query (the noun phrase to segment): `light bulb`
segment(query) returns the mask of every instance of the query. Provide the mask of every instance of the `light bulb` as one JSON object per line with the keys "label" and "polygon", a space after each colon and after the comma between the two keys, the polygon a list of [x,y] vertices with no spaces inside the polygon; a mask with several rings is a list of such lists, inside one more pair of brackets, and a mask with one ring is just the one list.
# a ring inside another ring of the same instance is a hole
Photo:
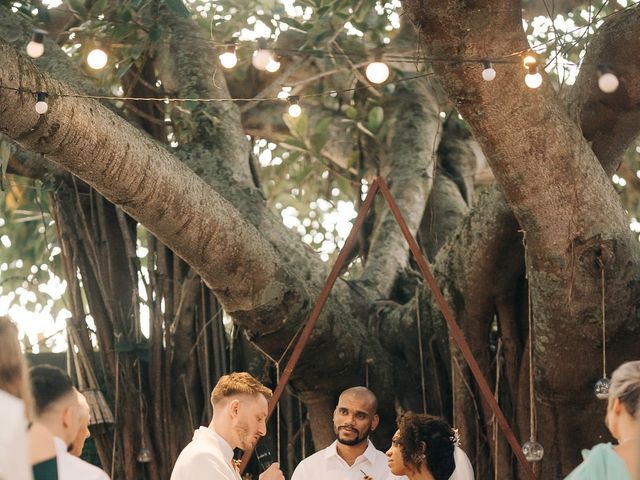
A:
{"label": "light bulb", "polygon": [[616,75],[610,71],[601,72],[599,69],[598,85],[601,91],[605,93],[612,93],[616,91],[619,85],[619,81]]}
{"label": "light bulb", "polygon": [[527,67],[534,65],[538,62],[537,61],[535,57],[531,55],[528,55],[524,57],[523,62],[524,66]]}
{"label": "light bulb", "polygon": [[44,52],[44,43],[43,45],[45,30],[35,30],[33,34],[32,38],[26,47],[26,51],[29,56],[33,58],[39,58]]}
{"label": "light bulb", "polygon": [[278,71],[280,67],[281,63],[276,60],[272,56],[269,62],[265,67],[266,72],[274,73]]}
{"label": "light bulb", "polygon": [[530,63],[526,65],[527,73],[524,80],[527,87],[532,89],[536,89],[540,87],[542,83],[542,78],[541,74],[537,71],[537,67],[536,63]]}
{"label": "light bulb", "polygon": [[36,93],[36,100],[35,109],[38,114],[42,115],[48,112],[48,105],[46,101],[47,95],[47,94],[43,92],[40,92]]}
{"label": "light bulb", "polygon": [[610,380],[605,376],[597,381],[594,387],[594,393],[598,399],[607,399],[609,395],[610,384]]}
{"label": "light bulb", "polygon": [[222,66],[227,69],[231,69],[236,66],[238,60],[237,58],[235,45],[228,45],[225,52],[219,55],[219,59]]}
{"label": "light bulb", "polygon": [[368,65],[365,71],[367,79],[371,82],[376,84],[380,84],[384,82],[388,79],[390,71],[388,67],[385,63],[378,61],[374,61]]}
{"label": "light bulb", "polygon": [[87,56],[87,63],[89,67],[95,70],[99,70],[105,67],[107,63],[108,59],[106,52],[99,48],[94,48],[96,49],[91,50]]}
{"label": "light bulb", "polygon": [[522,446],[522,451],[527,461],[532,462],[538,462],[543,458],[544,454],[544,448],[539,443],[532,439],[531,439]]}
{"label": "light bulb", "polygon": [[291,117],[296,118],[300,116],[302,112],[302,110],[299,104],[299,96],[289,96],[288,101],[289,105],[288,109],[288,113]]}
{"label": "light bulb", "polygon": [[491,62],[487,61],[483,62],[483,68],[482,75],[483,80],[487,81],[491,81],[495,79],[496,75],[496,73],[495,69],[493,69]]}
{"label": "light bulb", "polygon": [[255,68],[259,70],[264,71],[269,63],[272,59],[272,55],[269,49],[260,48],[253,53],[252,59],[252,63]]}
{"label": "light bulb", "polygon": [[528,87],[532,89],[536,89],[540,87],[542,83],[542,77],[540,73],[537,72],[533,74],[528,73],[525,77],[525,83]]}

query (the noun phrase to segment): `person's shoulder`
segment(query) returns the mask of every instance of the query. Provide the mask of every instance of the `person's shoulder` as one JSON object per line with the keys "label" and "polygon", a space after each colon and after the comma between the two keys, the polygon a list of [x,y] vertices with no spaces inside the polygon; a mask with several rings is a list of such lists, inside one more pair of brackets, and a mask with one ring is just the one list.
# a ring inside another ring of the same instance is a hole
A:
{"label": "person's shoulder", "polygon": [[203,460],[208,459],[212,461],[219,460],[223,463],[225,462],[221,459],[219,449],[215,443],[204,441],[201,439],[194,439],[184,447],[179,456],[178,461],[181,457],[184,459],[199,459]]}
{"label": "person's shoulder", "polygon": [[331,446],[325,448],[318,451],[302,460],[299,464],[299,465],[304,463],[305,464],[314,463],[318,461],[320,461],[326,457],[328,453]]}
{"label": "person's shoulder", "polygon": [[174,471],[179,470],[182,468],[188,469],[199,468],[222,468],[226,467],[226,463],[218,450],[209,445],[196,441],[192,441],[182,450],[177,459],[174,467]]}
{"label": "person's shoulder", "polygon": [[602,443],[596,445],[590,449],[586,449],[581,452],[584,459],[582,463],[573,470],[565,480],[581,480],[602,479],[607,478],[607,471],[611,470],[610,461],[617,456],[610,443]]}
{"label": "person's shoulder", "polygon": [[171,476],[171,480],[195,480],[215,478],[217,480],[223,480],[227,478],[233,478],[231,470],[221,457],[213,452],[202,448],[196,444],[194,446],[192,441],[183,450],[180,454],[173,468]]}
{"label": "person's shoulder", "polygon": [[73,470],[74,475],[73,478],[81,478],[84,480],[108,480],[110,478],[106,472],[100,468],[68,453],[63,456],[63,461],[69,465]]}
{"label": "person's shoulder", "polygon": [[322,466],[322,462],[325,460],[328,450],[331,446],[320,450],[309,456],[300,461],[297,465],[292,475],[292,480],[296,480],[301,475],[303,471],[312,471],[317,468]]}
{"label": "person's shoulder", "polygon": [[599,455],[606,455],[613,452],[613,447],[611,443],[601,443],[594,446],[590,449],[584,449],[582,452],[585,458],[589,456],[594,454]]}

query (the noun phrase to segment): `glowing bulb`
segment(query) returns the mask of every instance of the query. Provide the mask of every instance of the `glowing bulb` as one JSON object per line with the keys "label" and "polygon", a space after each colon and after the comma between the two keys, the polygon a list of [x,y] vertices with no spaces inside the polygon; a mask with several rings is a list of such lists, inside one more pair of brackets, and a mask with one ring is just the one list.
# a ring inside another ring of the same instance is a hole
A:
{"label": "glowing bulb", "polygon": [[89,67],[95,70],[99,70],[105,67],[107,63],[108,59],[106,52],[105,52],[99,48],[94,48],[96,49],[91,50],[87,56],[87,63]]}
{"label": "glowing bulb", "polygon": [[264,71],[269,63],[273,60],[270,50],[261,48],[254,52],[252,59],[252,63],[255,68],[259,70]]}
{"label": "glowing bulb", "polygon": [[29,56],[33,58],[39,58],[44,52],[44,43],[43,45],[45,31],[41,30],[35,30],[33,34],[32,38],[26,47],[26,51]]}
{"label": "glowing bulb", "polygon": [[598,85],[601,91],[605,93],[612,93],[617,90],[619,85],[619,81],[617,77],[611,70],[608,66],[602,65],[598,67]]}
{"label": "glowing bulb", "polygon": [[275,60],[272,56],[269,62],[265,67],[265,70],[271,73],[277,72],[279,70],[281,63],[276,60]]}
{"label": "glowing bulb", "polygon": [[46,93],[42,92],[38,92],[36,95],[36,100],[35,109],[37,113],[41,115],[47,113],[48,109],[48,105],[46,101],[47,95]]}
{"label": "glowing bulb", "polygon": [[482,75],[483,80],[487,81],[491,81],[495,79],[496,75],[496,73],[495,69],[493,69],[491,62],[487,61],[483,62],[483,68]]}
{"label": "glowing bulb", "polygon": [[296,118],[300,116],[302,112],[302,110],[299,104],[299,97],[297,96],[290,96],[288,99],[289,106],[288,109],[288,113],[291,117]]}
{"label": "glowing bulb", "polygon": [[537,64],[537,62],[536,58],[531,55],[527,55],[523,60],[523,63],[525,67],[529,67],[529,66]]}
{"label": "glowing bulb", "polygon": [[236,66],[238,60],[237,58],[235,45],[229,45],[224,53],[219,55],[219,59],[222,66],[227,69],[231,69]]}
{"label": "glowing bulb", "polygon": [[535,89],[539,88],[541,85],[543,80],[541,75],[537,69],[537,65],[532,57],[526,57],[525,61],[530,58],[534,62],[524,63],[527,70],[524,81],[528,88]]}
{"label": "glowing bulb", "polygon": [[528,87],[532,89],[536,89],[540,87],[542,83],[542,78],[541,74],[536,71],[534,74],[528,73],[525,77],[525,83]]}
{"label": "glowing bulb", "polygon": [[388,78],[390,72],[388,67],[384,62],[376,61],[369,64],[366,69],[365,73],[368,80],[373,83],[378,84],[385,82]]}

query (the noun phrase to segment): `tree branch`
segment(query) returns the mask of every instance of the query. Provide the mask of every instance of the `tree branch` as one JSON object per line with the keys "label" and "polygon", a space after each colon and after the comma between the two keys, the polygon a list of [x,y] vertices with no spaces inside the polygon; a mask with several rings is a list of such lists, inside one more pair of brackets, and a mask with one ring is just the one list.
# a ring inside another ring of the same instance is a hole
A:
{"label": "tree branch", "polygon": [[[413,235],[417,232],[431,188],[436,150],[440,135],[439,108],[427,82],[423,80],[417,80],[399,85],[387,104],[387,112],[392,111],[391,127],[386,142],[369,149],[371,156],[379,158],[381,175],[386,177],[391,191]],[[376,290],[382,298],[388,298],[398,273],[408,264],[408,246],[389,208],[385,205],[377,218],[364,270],[359,280],[366,286]]]}
{"label": "tree branch", "polygon": [[[597,31],[589,44],[577,81],[569,93],[568,102],[570,112],[582,129],[583,134],[609,176],[620,164],[622,155],[629,146],[640,134],[640,59],[640,5],[607,18]],[[597,70],[600,65],[610,65],[620,81],[618,89],[613,93],[603,93],[598,86],[598,74]]]}

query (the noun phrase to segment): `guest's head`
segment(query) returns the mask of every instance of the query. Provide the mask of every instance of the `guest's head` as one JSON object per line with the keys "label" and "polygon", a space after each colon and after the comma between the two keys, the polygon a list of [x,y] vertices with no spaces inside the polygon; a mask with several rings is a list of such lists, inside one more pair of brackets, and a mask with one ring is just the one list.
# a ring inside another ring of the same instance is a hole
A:
{"label": "guest's head", "polygon": [[60,368],[49,365],[41,365],[30,369],[32,390],[35,402],[36,418],[46,426],[53,435],[62,439],[67,445],[71,444],[76,437],[80,428],[83,414],[77,394],[68,375]]}
{"label": "guest's head", "polygon": [[212,422],[216,428],[216,432],[222,436],[234,448],[245,450],[253,448],[259,439],[266,434],[266,420],[268,412],[268,400],[272,395],[271,390],[260,383],[256,378],[245,372],[237,372],[222,376],[214,388],[211,395],[214,417]]}
{"label": "guest's head", "polygon": [[411,476],[427,470],[436,480],[448,480],[455,469],[454,452],[455,433],[447,423],[437,417],[407,412],[398,419],[398,429],[393,438],[391,446],[387,452],[388,461],[391,472],[395,475],[404,475]]}
{"label": "guest's head", "polygon": [[17,329],[8,316],[0,316],[0,389],[18,398],[22,399],[25,403],[29,417],[31,413],[31,396],[28,372],[25,360],[20,348]]}
{"label": "guest's head", "polygon": [[637,431],[640,426],[640,361],[631,361],[623,364],[614,371],[612,375],[607,408],[606,423],[612,435],[618,440],[622,441],[637,435]]}
{"label": "guest's head", "polygon": [[86,439],[90,437],[89,425],[90,423],[90,408],[85,396],[80,392],[76,390],[76,395],[79,403],[80,425],[76,436],[69,446],[68,452],[76,456],[80,456],[82,452]]}
{"label": "guest's head", "polygon": [[337,441],[343,445],[352,446],[359,445],[368,440],[369,434],[376,429],[379,423],[379,418],[377,414],[377,400],[375,395],[368,388],[361,386],[356,386],[343,391],[339,398],[338,402],[333,415],[334,431]]}

